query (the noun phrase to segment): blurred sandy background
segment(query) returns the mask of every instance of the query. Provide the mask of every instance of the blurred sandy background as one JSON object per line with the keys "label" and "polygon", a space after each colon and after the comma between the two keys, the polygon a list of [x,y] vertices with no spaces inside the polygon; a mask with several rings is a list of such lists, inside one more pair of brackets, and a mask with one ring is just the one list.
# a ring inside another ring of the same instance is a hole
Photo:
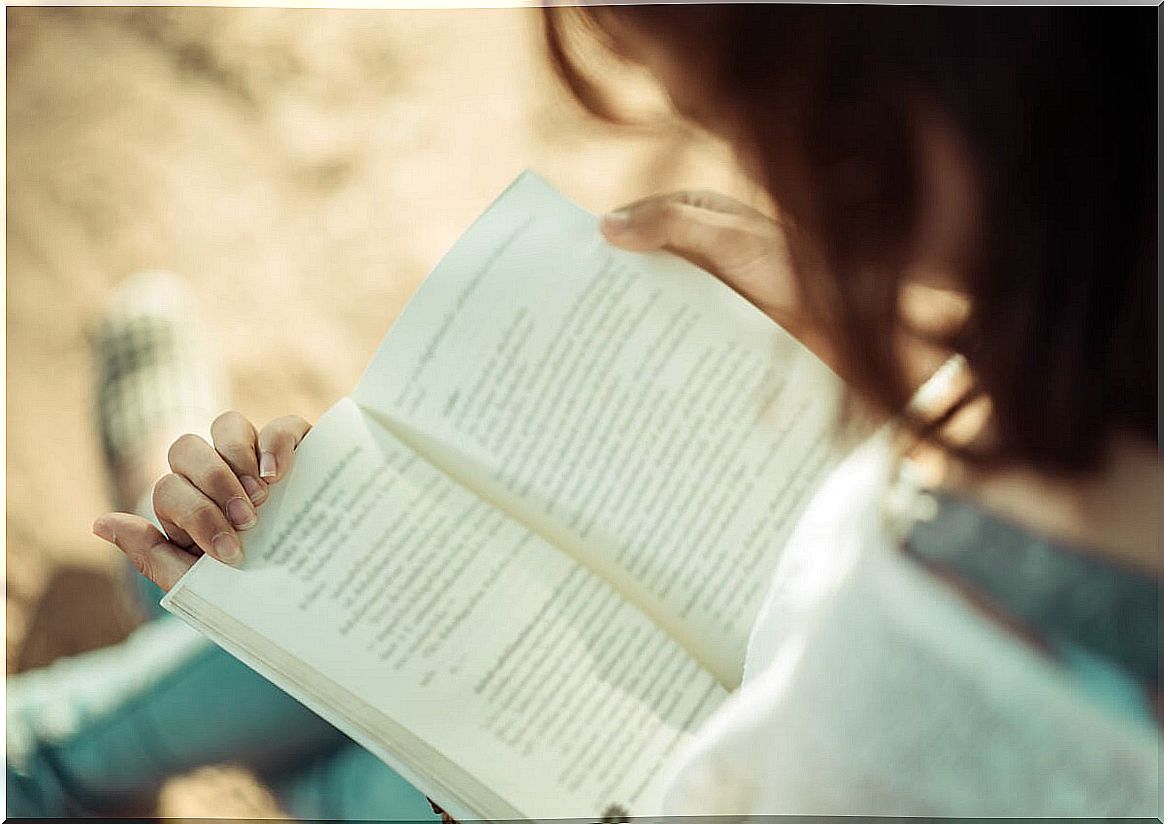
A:
{"label": "blurred sandy background", "polygon": [[[708,186],[747,196],[720,147],[677,127],[623,133],[581,114],[559,89],[543,58],[537,10],[355,11],[268,9],[7,9],[7,670],[15,672],[124,637],[134,622],[118,597],[118,557],[88,531],[93,517],[110,507],[91,410],[94,386],[85,329],[112,283],[141,267],[164,267],[186,275],[207,310],[229,367],[236,407],[259,423],[289,411],[313,419],[352,387],[375,346],[419,282],[461,231],[522,168],[530,165],[596,212],[646,194],[682,186]],[[276,813],[260,788],[230,769],[211,769],[177,780],[163,795],[162,813],[175,817],[260,816]]]}

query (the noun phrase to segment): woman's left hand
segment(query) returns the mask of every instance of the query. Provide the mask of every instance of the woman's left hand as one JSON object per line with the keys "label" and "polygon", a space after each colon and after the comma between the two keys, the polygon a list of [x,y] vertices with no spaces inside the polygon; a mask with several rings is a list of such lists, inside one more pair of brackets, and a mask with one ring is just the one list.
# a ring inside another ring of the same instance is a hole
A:
{"label": "woman's left hand", "polygon": [[118,547],[140,572],[167,592],[204,552],[229,565],[243,561],[239,532],[251,528],[257,521],[257,510],[268,497],[268,487],[282,479],[293,464],[293,452],[312,425],[299,416],[288,415],[270,422],[259,431],[241,414],[233,411],[221,414],[210,426],[211,444],[192,434],[180,436],[169,449],[168,459],[172,472],[162,477],[153,488],[153,512],[168,535],[143,516],[118,512],[104,514],[93,523],[93,533]]}

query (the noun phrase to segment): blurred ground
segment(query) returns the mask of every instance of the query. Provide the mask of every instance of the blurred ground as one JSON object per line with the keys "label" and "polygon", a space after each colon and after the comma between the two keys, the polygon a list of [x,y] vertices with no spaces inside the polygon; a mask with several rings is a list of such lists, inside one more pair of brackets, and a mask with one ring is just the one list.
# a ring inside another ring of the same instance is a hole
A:
{"label": "blurred ground", "polygon": [[[84,328],[112,283],[144,266],[170,268],[188,277],[210,315],[234,385],[234,405],[258,423],[291,411],[312,419],[352,388],[371,352],[418,283],[452,241],[518,171],[531,165],[589,208],[599,211],[651,192],[693,184],[748,195],[719,148],[680,129],[628,134],[594,122],[567,103],[542,58],[536,10],[356,11],[185,8],[159,9],[8,8],[7,43],[7,670],[11,672],[119,639],[133,624],[118,605],[117,557],[88,531],[93,517],[110,507],[91,412],[93,385]],[[176,817],[261,816],[275,813],[262,791],[228,770],[212,769],[176,781],[163,798],[163,814]]]}

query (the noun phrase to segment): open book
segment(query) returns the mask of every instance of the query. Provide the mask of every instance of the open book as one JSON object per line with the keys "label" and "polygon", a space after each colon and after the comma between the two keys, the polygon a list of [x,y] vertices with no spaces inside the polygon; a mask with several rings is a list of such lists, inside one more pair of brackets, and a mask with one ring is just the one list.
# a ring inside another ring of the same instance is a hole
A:
{"label": "open book", "polygon": [[379,348],[353,394],[330,408],[299,446],[290,474],[273,489],[254,529],[242,534],[247,559],[239,569],[201,558],[162,603],[368,748],[458,819],[590,818],[658,815],[671,764],[697,728],[741,682],[748,635],[789,532],[821,478],[840,457],[830,443],[841,382],[821,361],[718,279],[669,253],[629,253],[606,244],[593,217],[527,171],[462,236],[424,283]]}

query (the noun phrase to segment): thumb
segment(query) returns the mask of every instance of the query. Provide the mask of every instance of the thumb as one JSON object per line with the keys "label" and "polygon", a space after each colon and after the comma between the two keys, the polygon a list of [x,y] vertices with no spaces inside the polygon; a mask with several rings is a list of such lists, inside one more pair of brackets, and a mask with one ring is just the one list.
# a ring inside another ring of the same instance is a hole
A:
{"label": "thumb", "polygon": [[94,534],[118,547],[129,559],[140,573],[166,591],[172,588],[177,581],[194,564],[196,556],[168,541],[165,535],[151,523],[142,517],[125,513],[108,513],[98,518],[93,525]]}
{"label": "thumb", "polygon": [[602,233],[612,245],[634,251],[647,251],[666,248],[712,271],[724,269],[724,256],[730,256],[734,245],[746,239],[747,216],[704,208],[683,201],[674,195],[663,195],[636,203],[603,217],[600,224]]}

